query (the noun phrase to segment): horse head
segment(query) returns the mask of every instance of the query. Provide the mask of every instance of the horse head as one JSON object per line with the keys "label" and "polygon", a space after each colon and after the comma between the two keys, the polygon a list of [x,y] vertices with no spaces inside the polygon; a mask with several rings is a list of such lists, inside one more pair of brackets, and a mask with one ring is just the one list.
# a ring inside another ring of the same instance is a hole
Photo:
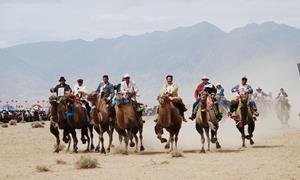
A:
{"label": "horse head", "polygon": [[159,98],[157,98],[160,105],[163,106],[171,103],[171,101],[168,94],[164,94],[160,96],[157,97]]}
{"label": "horse head", "polygon": [[98,93],[95,91],[94,91],[88,95],[87,100],[90,101],[93,106],[96,106],[97,105],[98,97]]}
{"label": "horse head", "polygon": [[242,105],[248,106],[248,104],[249,94],[245,92],[241,92],[240,95],[240,101]]}

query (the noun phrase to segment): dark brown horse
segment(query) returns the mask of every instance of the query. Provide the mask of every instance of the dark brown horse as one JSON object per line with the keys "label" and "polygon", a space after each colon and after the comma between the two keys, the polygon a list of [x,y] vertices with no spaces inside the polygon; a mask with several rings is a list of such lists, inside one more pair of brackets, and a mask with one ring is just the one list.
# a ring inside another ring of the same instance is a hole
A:
{"label": "dark brown horse", "polygon": [[91,103],[94,108],[91,113],[92,121],[94,125],[96,131],[98,132],[99,136],[99,141],[95,151],[99,152],[100,150],[100,141],[101,143],[101,153],[106,153],[104,146],[104,140],[103,135],[106,131],[107,132],[109,136],[109,144],[107,150],[109,152],[112,145],[113,138],[114,124],[115,121],[111,111],[109,111],[109,104],[105,99],[105,97],[102,97],[95,92],[92,92],[88,97],[88,99]]}
{"label": "dark brown horse", "polygon": [[[163,143],[167,142],[165,146],[166,149],[169,149],[171,143],[171,147],[170,151],[174,150],[173,149],[174,141],[175,139],[175,147],[177,150],[178,135],[180,131],[182,123],[182,117],[180,114],[179,110],[174,105],[171,99],[166,95],[162,95],[164,96],[159,96],[158,99],[160,105],[158,115],[158,119],[155,128],[155,133],[157,134],[157,138]],[[164,138],[162,138],[163,130],[164,129],[166,129],[169,133],[169,139],[168,141]]]}
{"label": "dark brown horse", "polygon": [[[253,133],[255,129],[255,120],[254,120],[252,112],[249,105],[249,94],[247,93],[241,92],[243,93],[240,93],[238,109],[237,108],[236,126],[240,132],[241,133],[242,143],[242,147],[246,147],[245,143],[245,139],[247,139],[249,140],[251,145],[255,144],[254,143],[253,139]],[[245,131],[244,128],[247,124],[248,126],[248,135],[245,135]]]}
{"label": "dark brown horse", "polygon": [[71,138],[69,134],[70,131],[65,114],[65,109],[63,105],[59,102],[59,97],[58,97],[54,95],[49,97],[49,102],[51,105],[49,109],[50,113],[50,131],[56,138],[56,145],[55,150],[54,152],[58,153],[60,149],[59,146],[60,146],[59,129],[62,129],[63,131],[63,141],[66,143],[68,143],[68,147],[67,150],[69,150],[71,142]]}
{"label": "dark brown horse", "polygon": [[[121,94],[117,94],[116,101],[115,109],[116,113],[116,123],[115,128],[118,133],[119,133],[120,137],[120,143],[123,137],[125,144],[125,150],[124,154],[128,154],[128,145],[129,141],[131,141],[130,146],[132,147],[136,146],[135,152],[138,152],[138,139],[137,134],[139,131],[141,145],[140,146],[140,151],[144,151],[143,141],[142,143],[143,135],[142,137],[143,127],[143,123],[144,123],[141,118],[139,119],[137,115],[134,103],[131,99],[125,99]],[[133,137],[135,140],[135,145],[132,141]]]}
{"label": "dark brown horse", "polygon": [[78,153],[77,152],[78,148],[77,146],[78,142],[76,134],[76,129],[81,129],[81,140],[83,144],[85,144],[87,140],[87,146],[86,151],[90,151],[90,143],[91,145],[91,149],[93,149],[93,141],[91,141],[88,131],[89,129],[91,134],[93,129],[89,121],[86,108],[84,108],[80,101],[73,95],[66,95],[63,100],[65,107],[66,111],[65,114],[66,114],[67,122],[70,128],[70,132],[72,136],[74,142],[73,146],[74,152]]}

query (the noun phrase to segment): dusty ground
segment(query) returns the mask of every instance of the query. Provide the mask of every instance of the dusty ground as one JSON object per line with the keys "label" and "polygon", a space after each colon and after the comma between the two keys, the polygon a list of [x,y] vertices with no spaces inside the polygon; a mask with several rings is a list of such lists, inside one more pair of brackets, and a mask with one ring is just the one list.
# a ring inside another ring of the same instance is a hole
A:
{"label": "dusty ground", "polygon": [[[49,123],[45,128],[39,129],[32,129],[30,124],[20,124],[6,128],[0,128],[0,179],[89,179],[93,178],[102,179],[184,179],[296,179],[300,179],[300,129],[294,128],[283,130],[274,128],[274,132],[256,137],[256,146],[241,149],[239,135],[232,125],[222,125],[223,129],[228,128],[231,133],[227,134],[220,132],[222,146],[222,150],[217,151],[213,148],[211,152],[204,154],[199,154],[200,142],[199,136],[194,129],[192,122],[185,124],[179,141],[179,149],[183,150],[184,157],[176,158],[171,158],[171,155],[165,152],[162,145],[156,140],[154,135],[151,120],[146,124],[145,139],[146,152],[135,155],[132,150],[128,157],[119,153],[123,146],[115,148],[111,154],[106,155],[102,155],[95,153],[87,153],[91,156],[98,159],[99,167],[95,169],[83,170],[76,169],[74,165],[81,155],[87,155],[82,152],[75,154],[63,151],[58,154],[53,153],[53,145],[55,140],[49,131]],[[37,172],[36,165],[45,165],[50,168],[50,172]],[[60,165],[56,164],[56,160],[62,160],[68,163],[64,165]],[[84,146],[80,145],[80,150],[84,150]],[[119,144],[115,140],[113,144]],[[262,132],[258,130],[258,135]]]}

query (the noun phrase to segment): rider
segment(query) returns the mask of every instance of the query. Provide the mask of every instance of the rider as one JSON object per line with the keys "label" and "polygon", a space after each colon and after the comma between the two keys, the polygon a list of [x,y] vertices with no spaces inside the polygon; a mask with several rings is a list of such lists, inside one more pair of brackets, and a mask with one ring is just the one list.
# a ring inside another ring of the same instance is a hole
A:
{"label": "rider", "polygon": [[102,95],[109,101],[115,96],[114,88],[113,83],[112,85],[109,81],[109,79],[108,75],[103,75],[102,80],[104,81],[100,83],[96,91],[98,93]]}
{"label": "rider", "polygon": [[214,110],[217,119],[220,120],[222,119],[222,115],[219,110],[219,106],[216,97],[215,99],[216,92],[217,94],[217,90],[216,88],[213,84],[210,83],[206,84],[203,88],[202,93],[201,91],[200,96],[203,96],[206,92],[209,96],[210,95],[212,103],[213,103],[212,110]]}
{"label": "rider", "polygon": [[229,115],[232,116],[234,115],[232,114],[236,111],[239,101],[239,96],[241,92],[245,92],[249,94],[250,97],[249,104],[254,113],[255,116],[259,116],[259,112],[258,114],[256,104],[252,95],[253,95],[253,90],[251,86],[247,84],[248,79],[244,75],[241,80],[241,84],[234,86],[231,91],[233,92],[231,93],[235,93],[236,98],[231,105]]}
{"label": "rider", "polygon": [[209,84],[209,78],[207,76],[203,76],[202,78],[202,82],[198,85],[194,93],[194,98],[195,96],[196,101],[193,105],[192,114],[190,118],[189,116],[189,119],[194,120],[196,118],[196,114],[199,107],[199,105],[198,105],[200,101],[200,93],[202,92],[205,85]]}
{"label": "rider", "polygon": [[[184,122],[187,122],[184,116],[184,112],[187,110],[182,100],[178,95],[178,88],[177,84],[173,83],[173,76],[171,75],[167,75],[166,78],[167,83],[163,85],[163,87],[160,95],[162,96],[166,94],[167,94],[172,102],[173,102],[174,106],[178,108],[182,117]],[[172,100],[176,98],[180,100],[175,102]]]}
{"label": "rider", "polygon": [[270,95],[264,92],[263,91],[260,87],[258,88],[257,88],[254,94],[254,96],[255,98],[260,97],[267,97]]}
{"label": "rider", "polygon": [[[87,110],[87,112],[90,112],[91,108],[87,100],[87,91],[86,86],[83,86],[83,79],[78,79],[76,84],[73,89],[73,94],[77,97],[78,97],[81,102],[83,103]],[[89,117],[90,119],[90,113],[87,113]]]}
{"label": "rider", "polygon": [[109,110],[111,114],[112,118],[115,114],[115,112],[111,102],[112,102],[113,99],[115,95],[114,85],[109,82],[109,78],[108,75],[103,75],[102,80],[104,81],[100,83],[96,91],[99,94],[106,98],[107,103],[108,101],[109,106]]}
{"label": "rider", "polygon": [[69,85],[65,83],[66,81],[66,79],[64,77],[60,77],[59,82],[61,83],[54,88],[52,88],[51,87],[50,92],[54,93],[52,92],[55,92],[57,96],[61,97],[65,95],[66,92],[70,92],[72,91]]}
{"label": "rider", "polygon": [[288,96],[288,95],[282,87],[280,90],[280,92],[276,98],[277,99],[281,97],[283,97],[287,98]]}
{"label": "rider", "polygon": [[220,102],[219,102],[224,108],[228,109],[228,106],[226,98],[225,99],[224,89],[221,84],[222,83],[216,83],[217,94],[215,95],[219,96],[220,100]]}
{"label": "rider", "polygon": [[[137,114],[138,120],[141,118],[143,109],[137,101],[137,96],[139,96],[138,91],[139,93],[139,91],[135,83],[135,82],[132,81],[130,76],[129,74],[125,74],[123,77],[123,81],[121,83],[120,89],[120,93],[122,94],[125,99],[131,99],[133,103],[133,106]],[[125,101],[124,101],[125,103],[127,102]]]}

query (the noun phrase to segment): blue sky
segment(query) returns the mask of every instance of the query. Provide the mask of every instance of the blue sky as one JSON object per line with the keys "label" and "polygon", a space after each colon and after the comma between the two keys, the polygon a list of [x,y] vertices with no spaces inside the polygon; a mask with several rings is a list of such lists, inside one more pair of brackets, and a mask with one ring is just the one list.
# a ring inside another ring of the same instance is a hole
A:
{"label": "blue sky", "polygon": [[63,41],[73,39],[79,39],[92,40],[100,37],[105,38],[116,37],[125,34],[134,35],[157,30],[166,30],[181,26],[189,26],[204,21],[214,24],[225,31],[251,23],[261,23],[265,21],[273,21],[290,25],[295,27],[300,28],[300,1],[296,0],[150,0],[76,0],[0,0],[0,47],[6,47],[23,43],[54,40],[57,41]]}

